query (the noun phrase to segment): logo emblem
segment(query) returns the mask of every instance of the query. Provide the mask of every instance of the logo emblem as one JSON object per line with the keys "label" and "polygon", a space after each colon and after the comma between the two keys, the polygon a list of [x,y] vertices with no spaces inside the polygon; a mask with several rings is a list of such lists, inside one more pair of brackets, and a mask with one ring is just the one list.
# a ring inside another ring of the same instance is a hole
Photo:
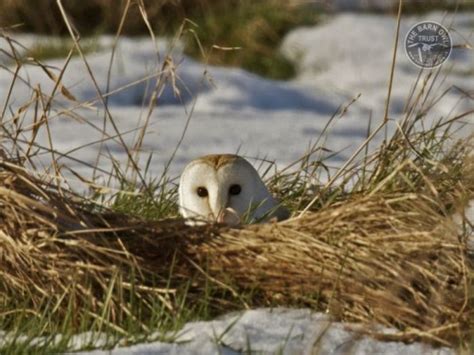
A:
{"label": "logo emblem", "polygon": [[437,67],[444,63],[450,56],[452,49],[452,41],[449,33],[445,27],[438,23],[431,21],[425,21],[415,24],[408,32],[405,39],[405,47],[406,53],[411,62],[419,67],[432,69]]}

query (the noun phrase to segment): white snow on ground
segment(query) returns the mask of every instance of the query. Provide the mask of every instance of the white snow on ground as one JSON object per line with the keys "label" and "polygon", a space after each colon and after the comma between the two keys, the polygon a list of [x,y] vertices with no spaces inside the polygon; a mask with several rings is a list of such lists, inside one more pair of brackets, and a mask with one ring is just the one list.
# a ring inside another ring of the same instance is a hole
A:
{"label": "white snow on ground", "polygon": [[[156,333],[150,338],[159,339],[168,339],[173,341],[157,341],[129,346],[123,345],[127,341],[121,341],[112,350],[96,350],[80,352],[77,354],[104,355],[153,354],[222,354],[229,355],[246,353],[271,354],[281,353],[286,354],[332,354],[336,355],[351,354],[420,355],[424,354],[451,355],[454,351],[448,348],[434,348],[428,344],[420,343],[407,344],[394,341],[383,341],[364,335],[364,331],[372,331],[391,335],[397,330],[380,327],[362,327],[356,324],[333,322],[327,315],[306,309],[294,309],[276,308],[274,309],[259,309],[232,313],[212,321],[189,322],[180,331],[163,334]],[[70,337],[68,347],[70,351],[77,351],[85,347],[103,347],[115,341],[103,333],[95,333],[87,332]],[[51,346],[62,342],[61,335],[57,334],[53,339],[41,338],[31,339],[15,336],[16,342],[29,341],[31,345],[43,346],[47,343]],[[8,334],[0,331],[0,345],[12,342]]]}
{"label": "white snow on ground", "polygon": [[419,343],[411,344],[405,344],[401,342],[384,342],[359,334],[355,325],[331,322],[325,314],[315,313],[305,309],[296,310],[280,309],[259,309],[225,316],[224,318],[208,322],[189,322],[177,335],[175,343],[154,342],[126,347],[117,347],[110,351],[97,350],[83,353],[92,355],[161,354],[223,354],[227,355],[247,353],[272,354],[280,353],[289,354],[379,354],[394,355],[403,354],[407,355],[436,354],[442,355],[455,354],[451,350],[446,348],[434,349],[428,345]]}
{"label": "white snow on ground", "polygon": [[[282,166],[301,156],[311,142],[317,138],[333,112],[359,94],[360,98],[343,118],[338,119],[327,141],[327,146],[342,153],[331,161],[336,165],[347,158],[365,138],[370,112],[373,119],[372,128],[382,120],[391,62],[396,21],[393,17],[376,15],[342,14],[328,19],[319,26],[296,29],[285,39],[282,50],[299,65],[299,76],[290,82],[280,82],[263,79],[239,69],[207,67],[181,55],[178,47],[174,53],[179,87],[185,104],[181,105],[170,89],[166,88],[150,118],[151,128],[145,138],[143,149],[145,155],[153,152],[151,175],[157,176],[171,156],[181,136],[195,99],[195,105],[186,134],[171,166],[171,174],[177,175],[188,161],[203,154],[241,151],[244,156],[267,158]],[[188,353],[205,350],[230,354],[247,349],[247,338],[252,349],[272,352],[284,347],[285,353],[309,353],[317,340],[322,353],[361,353],[408,354],[431,353],[430,349],[421,344],[383,343],[367,337],[355,338],[338,323],[332,323],[327,330],[327,317],[303,310],[273,312],[256,310],[246,312],[223,338],[219,346],[215,344],[213,334],[222,334],[233,318],[188,324],[181,333],[183,338],[192,339],[190,343],[178,344],[153,343],[134,346],[125,350],[116,349],[113,353]],[[98,100],[87,108],[76,108],[76,119],[64,114],[53,115],[50,122],[55,150],[64,153],[101,139],[101,134],[90,125],[102,126],[104,111]],[[149,39],[121,38],[112,70],[110,91],[153,74],[159,67],[153,43]],[[109,96],[109,109],[121,132],[136,128],[148,111],[140,105],[153,86],[152,79]],[[473,92],[474,51],[455,49],[445,68],[455,65],[446,80],[438,80],[438,94],[451,85]],[[419,70],[409,62],[401,45],[397,57],[390,118],[400,118],[406,98]],[[68,66],[63,81],[79,102],[96,98],[97,94],[84,63],[76,56]],[[86,55],[88,62],[101,90],[105,91],[111,39],[103,36],[100,40],[103,51]],[[446,117],[454,107],[459,112],[474,108],[472,101],[459,101],[460,93],[453,89],[433,109],[428,120]],[[458,14],[451,26],[455,44],[473,43],[474,20],[471,14]],[[54,83],[39,68],[31,66],[20,70],[20,76],[35,87],[39,84],[43,92],[50,93]],[[408,17],[402,21],[400,43],[411,25],[419,20],[432,19],[448,24],[454,19],[449,15],[443,20],[441,14],[435,13],[417,17]],[[14,88],[10,105],[13,112],[32,96],[29,86],[19,83]],[[93,165],[98,153],[99,144],[91,144],[70,154],[76,158]],[[13,74],[0,70],[0,105],[5,101]],[[107,146],[117,161],[124,162],[127,156],[119,144],[109,140]],[[77,103],[58,96],[54,106],[57,112],[75,107]],[[64,158],[60,161],[89,177],[91,169],[77,162]],[[466,135],[473,132],[474,116],[463,118],[470,123],[461,133]],[[36,37],[22,35],[17,39],[30,45],[40,40]],[[99,166],[105,170],[110,169],[110,163],[105,155]],[[39,141],[47,146],[46,130],[39,131]],[[64,59],[48,61],[52,67],[63,67]],[[161,40],[158,44],[162,60],[167,44]],[[9,65],[7,58],[0,51],[0,63]],[[123,137],[129,143],[133,142],[134,132]],[[205,71],[212,77],[212,86],[203,75]],[[110,122],[106,126],[109,134],[114,135]],[[0,49],[7,49],[6,43],[0,40]],[[43,162],[49,162],[46,154]]]}
{"label": "white snow on ground", "polygon": [[[290,33],[284,42],[282,51],[294,59],[300,68],[298,78],[287,83],[263,79],[239,69],[207,67],[181,55],[179,48],[174,51],[178,86],[185,105],[180,105],[169,86],[165,89],[150,119],[150,129],[144,141],[142,164],[149,153],[153,152],[151,175],[157,176],[171,156],[181,136],[190,112],[192,111],[189,128],[171,166],[171,174],[177,176],[186,162],[202,154],[240,151],[244,156],[267,158],[282,166],[300,157],[318,136],[334,111],[359,94],[361,98],[350,107],[348,114],[338,120],[327,141],[327,147],[342,153],[332,160],[337,165],[349,156],[364,139],[371,111],[374,126],[382,120],[392,55],[396,18],[388,16],[355,14],[342,14],[326,20],[324,24],[314,27],[297,29]],[[155,47],[149,38],[135,39],[121,38],[113,66],[110,89],[114,90],[153,74],[161,67],[156,58]],[[85,144],[100,140],[101,134],[89,124],[102,127],[104,114],[100,104],[97,100],[91,108],[75,109],[85,122],[79,122],[61,113],[50,120],[54,149],[64,153]],[[123,90],[109,97],[109,109],[121,132],[133,130],[146,115],[147,110],[140,105],[153,87],[153,80]],[[391,118],[399,118],[409,91],[419,71],[405,56],[404,48],[399,46],[390,114]],[[455,49],[446,68],[455,65],[452,74],[445,80],[438,80],[438,93],[452,84],[468,91],[473,89],[474,53],[465,49]],[[80,102],[97,98],[97,92],[81,58],[75,57],[66,70],[63,82]],[[102,37],[100,41],[103,51],[88,54],[87,59],[101,90],[105,92],[110,53],[111,37]],[[458,113],[473,108],[473,103],[466,100],[459,102],[460,93],[453,90],[433,108],[428,120],[448,115],[455,106]],[[456,45],[472,40],[473,21],[471,14],[459,14],[454,18],[452,34]],[[53,83],[40,68],[30,66],[20,71],[21,77],[29,80],[32,86],[40,85],[44,92],[51,92]],[[440,13],[432,13],[419,18],[409,17],[402,22],[400,44],[410,25],[421,19],[434,19],[449,24],[453,19],[449,14],[444,20]],[[13,110],[31,97],[31,90],[19,82],[13,92],[11,105]],[[78,159],[94,164],[100,144],[93,144],[76,151],[71,155]],[[4,101],[12,77],[3,70],[0,79],[0,98]],[[118,144],[110,140],[107,145],[118,161],[126,161],[125,150]],[[91,169],[68,159],[62,159],[64,163],[89,177]],[[71,108],[78,105],[59,96],[55,107]],[[166,51],[165,41],[159,41],[158,45],[162,60]],[[63,67],[64,58],[47,62],[54,67]],[[46,129],[39,131],[39,140],[46,145]],[[36,42],[34,37],[19,36],[19,40],[29,43]],[[107,170],[111,165],[107,158],[102,158],[101,167]],[[135,132],[123,136],[129,144],[133,141]],[[108,122],[107,130],[112,137],[115,133]],[[7,44],[0,40],[0,47],[5,48]],[[472,115],[464,120],[473,122]],[[462,132],[472,131],[472,125]]]}
{"label": "white snow on ground", "polygon": [[[324,87],[326,91],[348,97],[362,93],[357,105],[372,111],[375,118],[383,116],[384,105],[387,94],[387,86],[393,53],[394,35],[396,28],[396,18],[385,16],[342,14],[320,27],[304,28],[293,30],[287,37],[283,45],[283,52],[300,64],[300,72],[297,82],[316,88]],[[439,13],[433,13],[420,17],[409,17],[401,22],[400,34],[391,104],[391,116],[396,117],[401,114],[415,78],[419,71],[409,60],[405,54],[404,45],[405,36],[411,26],[421,20],[433,20],[453,28],[451,33],[454,44],[465,43],[467,38],[473,43],[474,21],[472,15],[457,16],[453,18]],[[474,55],[471,50],[454,50],[450,58],[455,67],[451,76],[447,79],[446,86],[455,85],[470,90],[474,88],[472,73],[474,66]],[[433,112],[433,116],[447,116],[455,105],[459,97],[455,92],[447,97]],[[462,112],[473,107],[473,103],[464,100],[457,109]],[[465,75],[470,69],[471,75]]]}
{"label": "white snow on ground", "polygon": [[[8,333],[0,330],[0,347],[8,346],[10,344],[27,344],[31,347],[35,346],[39,347],[56,346],[63,341],[61,334],[56,334],[50,337],[38,337],[32,339],[25,335],[19,335],[15,333]],[[73,336],[69,338],[68,349],[72,351],[83,349],[92,346],[96,348],[106,347],[110,342],[110,337],[107,337],[107,333],[89,332],[85,332]]]}

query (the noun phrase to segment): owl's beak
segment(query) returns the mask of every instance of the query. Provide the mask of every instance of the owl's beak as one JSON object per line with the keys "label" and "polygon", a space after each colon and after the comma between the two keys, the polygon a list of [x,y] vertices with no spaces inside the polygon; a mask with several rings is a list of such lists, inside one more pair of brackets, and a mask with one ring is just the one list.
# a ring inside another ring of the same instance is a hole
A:
{"label": "owl's beak", "polygon": [[214,196],[211,192],[211,196],[209,198],[209,207],[211,211],[210,219],[219,223],[219,219],[226,209],[229,201],[227,195],[219,190],[217,190]]}
{"label": "owl's beak", "polygon": [[240,224],[241,222],[240,218],[235,210],[229,207],[220,212],[217,218],[217,223],[227,224],[228,225],[235,226]]}

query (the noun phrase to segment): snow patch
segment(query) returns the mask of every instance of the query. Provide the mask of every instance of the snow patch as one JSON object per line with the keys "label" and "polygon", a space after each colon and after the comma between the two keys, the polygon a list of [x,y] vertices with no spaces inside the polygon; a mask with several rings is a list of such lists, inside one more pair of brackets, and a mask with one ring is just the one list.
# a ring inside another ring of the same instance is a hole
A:
{"label": "snow patch", "polygon": [[[360,93],[360,98],[350,106],[343,118],[337,119],[326,140],[326,148],[340,153],[329,162],[338,167],[365,139],[370,117],[373,127],[382,121],[385,104],[396,20],[390,16],[355,14],[340,14],[317,26],[297,29],[288,34],[281,50],[299,65],[299,75],[295,80],[283,82],[264,79],[239,69],[207,66],[184,56],[179,46],[171,53],[176,67],[174,80],[181,95],[178,97],[168,84],[150,117],[150,129],[145,137],[139,165],[144,166],[149,154],[153,154],[150,176],[159,176],[172,155],[190,116],[190,124],[170,167],[170,175],[178,175],[186,163],[200,155],[214,153],[239,153],[247,157],[272,160],[281,167],[302,156],[318,137],[337,108],[346,105]],[[169,44],[161,39],[155,44],[148,38],[121,38],[116,52],[110,83],[109,110],[126,143],[132,144],[137,136],[137,127],[143,124],[147,115],[147,107],[141,107],[142,102],[152,93]],[[99,151],[104,111],[86,67],[79,57],[71,59],[62,82],[79,101],[94,100],[87,108],[75,108],[79,121],[67,113],[78,104],[56,94],[54,109],[57,113],[49,116],[54,148],[61,153],[69,153],[73,159],[61,158],[60,162],[67,165],[86,177],[90,177],[92,169],[82,163],[94,164]],[[399,119],[409,92],[418,75],[418,69],[409,63],[401,46],[398,52],[391,103],[390,118]],[[467,92],[474,90],[472,76],[466,74],[473,70],[474,52],[456,48],[445,68],[454,65],[452,72],[436,89],[438,93],[454,85]],[[32,96],[32,88],[39,86],[48,94],[55,84],[39,67],[26,66],[18,73],[31,87],[19,79],[14,89],[10,106],[13,112]],[[99,37],[100,52],[87,54],[87,60],[101,91],[105,92],[112,41],[112,37]],[[432,110],[426,122],[474,108],[472,100],[460,100],[462,94],[453,88]],[[472,39],[472,20],[469,13],[454,16],[452,35],[456,44]],[[115,137],[117,133],[108,121],[106,146],[117,161],[124,163],[128,154]],[[444,20],[438,12],[418,17],[408,17],[403,20],[400,41],[412,23],[425,19]],[[10,73],[4,71],[0,77],[0,99],[6,99],[14,67],[9,67]],[[100,166],[104,173],[110,170],[112,165],[106,151],[102,151]],[[46,61],[52,71],[63,66],[64,59]],[[42,128],[37,139],[44,146],[48,146],[47,134]],[[469,134],[472,130],[473,114],[463,119],[470,124],[461,134]],[[35,36],[18,36],[19,42],[34,43]],[[50,153],[44,153],[40,158],[45,166],[50,165]],[[393,121],[388,127],[389,134],[397,127]],[[381,135],[370,146],[376,146],[381,139]],[[0,48],[6,48],[6,42],[0,41]],[[451,14],[443,22],[450,23]],[[8,60],[1,57],[0,62]]]}
{"label": "snow patch", "polygon": [[[359,332],[361,327],[353,324],[344,324],[330,321],[329,316],[319,313],[314,313],[306,309],[258,309],[228,315],[220,319],[208,322],[194,322],[186,324],[173,343],[154,342],[126,347],[119,347],[105,351],[99,350],[81,353],[94,355],[157,354],[239,354],[251,352],[266,354],[282,353],[287,354],[355,354],[382,353],[387,355],[392,354],[437,354],[442,355],[455,354],[451,350],[446,348],[434,349],[428,345],[419,343],[411,344],[405,344],[401,342],[385,342],[376,340]],[[394,331],[390,329],[384,329],[387,334]]]}

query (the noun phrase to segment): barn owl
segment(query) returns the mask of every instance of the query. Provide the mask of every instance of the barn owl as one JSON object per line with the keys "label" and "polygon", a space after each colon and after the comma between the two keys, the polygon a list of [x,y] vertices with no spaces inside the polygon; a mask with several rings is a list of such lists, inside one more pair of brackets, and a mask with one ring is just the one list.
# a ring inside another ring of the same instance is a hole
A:
{"label": "barn owl", "polygon": [[258,173],[248,161],[236,155],[224,154],[226,155],[208,155],[192,161],[186,166],[180,178],[179,191],[179,206],[181,215],[185,218],[192,218],[186,222],[191,225],[203,224],[207,222],[215,222],[236,225],[245,221],[254,222],[275,218],[280,221],[289,217],[289,211],[280,205],[272,196],[261,179]]}

